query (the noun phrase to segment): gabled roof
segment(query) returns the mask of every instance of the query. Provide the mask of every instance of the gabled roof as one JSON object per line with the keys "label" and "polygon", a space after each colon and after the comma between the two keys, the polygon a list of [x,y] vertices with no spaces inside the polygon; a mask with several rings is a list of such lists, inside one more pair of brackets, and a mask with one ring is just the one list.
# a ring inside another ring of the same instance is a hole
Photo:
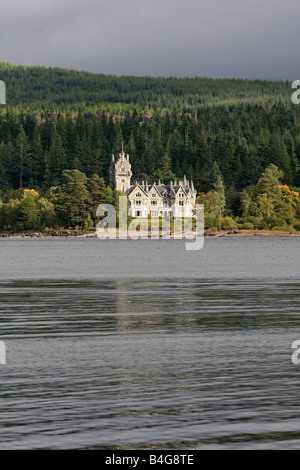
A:
{"label": "gabled roof", "polygon": [[161,197],[165,191],[166,192],[168,196],[170,191],[170,186],[166,185],[165,185],[159,184],[161,185],[153,185],[149,186],[149,192],[154,189],[156,189],[156,190]]}
{"label": "gabled roof", "polygon": [[177,186],[173,186],[173,189],[176,195],[180,190],[181,188],[187,196],[188,192],[188,189],[190,189],[186,187],[186,188],[182,185],[175,185]]}
{"label": "gabled roof", "polygon": [[164,197],[165,192],[167,197],[171,196],[171,194],[177,195],[181,188],[186,196],[190,194],[192,195],[193,193],[190,187],[185,186],[181,185],[176,185],[174,186],[161,184],[159,185],[148,185],[148,191],[145,190],[141,184],[136,184],[132,186],[126,191],[126,192],[128,196],[131,194],[134,189],[138,188],[147,196],[149,195],[151,191],[155,190],[159,195],[159,196]]}
{"label": "gabled roof", "polygon": [[142,185],[138,184],[134,184],[136,185],[130,186],[130,187],[126,192],[127,195],[129,196],[134,190],[134,189],[138,188],[140,190],[147,196],[148,196],[147,192],[143,189]]}

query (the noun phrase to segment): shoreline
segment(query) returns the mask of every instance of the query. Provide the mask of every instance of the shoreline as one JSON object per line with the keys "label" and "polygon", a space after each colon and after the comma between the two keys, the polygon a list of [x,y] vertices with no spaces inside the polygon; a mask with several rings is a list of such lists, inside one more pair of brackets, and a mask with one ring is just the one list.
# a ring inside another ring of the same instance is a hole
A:
{"label": "shoreline", "polygon": [[[49,231],[38,231],[16,232],[0,232],[0,238],[9,238],[13,239],[26,238],[97,238],[96,231],[94,230],[89,231],[67,230],[51,230]],[[240,237],[300,237],[300,232],[283,231],[261,230],[204,230],[204,237],[235,237],[233,238]],[[174,234],[170,234],[170,238],[175,240]],[[117,235],[116,239],[118,239],[118,230]],[[161,233],[159,238],[162,238]],[[183,234],[181,239],[184,239]]]}

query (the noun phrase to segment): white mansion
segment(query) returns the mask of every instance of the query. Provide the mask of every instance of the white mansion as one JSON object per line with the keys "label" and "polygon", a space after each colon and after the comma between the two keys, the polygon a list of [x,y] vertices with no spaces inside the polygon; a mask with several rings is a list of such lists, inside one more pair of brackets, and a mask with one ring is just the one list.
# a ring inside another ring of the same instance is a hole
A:
{"label": "white mansion", "polygon": [[161,216],[175,218],[184,216],[187,217],[192,217],[196,201],[196,192],[192,180],[190,184],[184,176],[183,181],[175,182],[170,181],[170,185],[161,184],[160,180],[158,184],[148,185],[147,181],[140,184],[131,185],[132,172],[128,153],[126,156],[123,151],[116,157],[112,155],[109,172],[110,176],[110,184],[113,189],[126,193],[129,201],[129,215],[133,217],[149,217],[147,216],[157,217]]}

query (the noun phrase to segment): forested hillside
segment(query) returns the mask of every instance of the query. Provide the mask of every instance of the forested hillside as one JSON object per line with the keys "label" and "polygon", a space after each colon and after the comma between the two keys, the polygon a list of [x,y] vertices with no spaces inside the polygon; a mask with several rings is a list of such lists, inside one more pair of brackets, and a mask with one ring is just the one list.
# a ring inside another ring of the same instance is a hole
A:
{"label": "forested hillside", "polygon": [[[6,82],[7,88],[7,102],[13,106],[27,104],[34,108],[48,109],[49,105],[65,109],[92,108],[97,105],[108,111],[115,109],[143,109],[147,108],[155,110],[168,109],[186,112],[197,111],[199,107],[215,105],[223,105],[228,106],[242,103],[261,104],[281,101],[286,103],[290,101],[290,83],[286,81],[248,80],[235,79],[187,78],[159,78],[124,76],[120,77],[83,72],[58,68],[16,66],[0,62],[0,79]],[[112,106],[112,104],[120,104],[119,108]]]}
{"label": "forested hillside", "polygon": [[218,174],[222,178],[226,191],[228,208],[234,194],[239,194],[247,187],[249,192],[257,184],[262,173],[270,164],[275,164],[282,173],[281,182],[296,190],[300,185],[300,108],[291,103],[291,84],[286,82],[234,80],[216,80],[204,78],[186,78],[114,77],[54,68],[13,66],[1,63],[0,68],[0,79],[5,81],[7,86],[7,105],[0,108],[0,196],[5,202],[12,189],[36,189],[42,196],[61,183],[61,175],[64,170],[79,170],[88,178],[98,174],[108,185],[108,170],[111,153],[120,151],[123,142],[125,151],[130,154],[134,179],[160,180],[167,182],[171,179],[181,179],[184,175],[193,180],[198,193],[212,191]]}

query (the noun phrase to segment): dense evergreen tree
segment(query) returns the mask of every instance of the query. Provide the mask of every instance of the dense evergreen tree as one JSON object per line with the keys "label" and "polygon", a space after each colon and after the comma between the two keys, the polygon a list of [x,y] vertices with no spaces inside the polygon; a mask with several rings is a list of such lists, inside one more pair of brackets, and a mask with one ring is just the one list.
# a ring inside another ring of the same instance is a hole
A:
{"label": "dense evergreen tree", "polygon": [[87,180],[86,176],[78,170],[66,170],[62,173],[61,180],[61,185],[57,188],[53,200],[55,211],[63,226],[73,227],[77,226],[80,227],[89,228],[92,224],[89,210],[92,204],[90,193],[88,191],[86,186]]}
{"label": "dense evergreen tree", "polygon": [[20,131],[16,139],[16,150],[15,154],[16,160],[16,168],[18,168],[19,178],[19,188],[23,188],[24,177],[26,182],[31,184],[30,177],[31,173],[30,156],[29,145],[28,138],[22,125],[20,125]]}

